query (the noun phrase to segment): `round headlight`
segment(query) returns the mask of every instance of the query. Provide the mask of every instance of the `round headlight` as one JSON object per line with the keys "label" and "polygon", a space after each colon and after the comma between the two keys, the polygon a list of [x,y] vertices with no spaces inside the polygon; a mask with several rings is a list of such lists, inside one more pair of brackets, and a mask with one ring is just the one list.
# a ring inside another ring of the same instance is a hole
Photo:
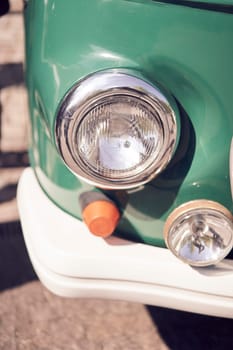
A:
{"label": "round headlight", "polygon": [[168,99],[156,88],[146,81],[138,77],[114,70],[96,73],[79,82],[65,97],[60,107],[56,121],[56,141],[60,152],[65,162],[73,172],[84,180],[101,188],[117,189],[130,188],[146,183],[163,170],[171,158],[177,143],[178,128],[177,123],[177,113],[174,101]]}
{"label": "round headlight", "polygon": [[216,202],[205,200],[195,200],[182,205],[174,210],[167,219],[164,229],[165,240],[168,247],[178,258],[187,263],[194,266],[206,266],[215,264],[226,256],[231,250],[233,246],[233,218],[230,212],[223,206]]}

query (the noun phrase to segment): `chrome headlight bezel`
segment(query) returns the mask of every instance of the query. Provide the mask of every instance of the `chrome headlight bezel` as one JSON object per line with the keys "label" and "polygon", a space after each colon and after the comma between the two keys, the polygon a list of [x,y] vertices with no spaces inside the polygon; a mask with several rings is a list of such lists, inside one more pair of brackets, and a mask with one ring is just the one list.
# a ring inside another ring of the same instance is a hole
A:
{"label": "chrome headlight bezel", "polygon": [[[133,188],[144,184],[152,179],[166,167],[170,160],[178,143],[179,129],[179,114],[175,102],[172,97],[168,99],[161,90],[142,78],[139,74],[131,71],[107,70],[92,74],[77,83],[65,96],[58,110],[55,126],[55,138],[57,146],[62,157],[69,169],[77,176],[83,180],[97,187],[107,189],[124,189]],[[150,108],[154,110],[158,118],[157,122],[163,134],[163,146],[157,160],[146,167],[138,167],[134,174],[119,178],[108,178],[103,176],[89,167],[79,155],[79,153],[74,145],[75,133],[88,113],[99,104],[116,96],[123,96],[136,99]]]}

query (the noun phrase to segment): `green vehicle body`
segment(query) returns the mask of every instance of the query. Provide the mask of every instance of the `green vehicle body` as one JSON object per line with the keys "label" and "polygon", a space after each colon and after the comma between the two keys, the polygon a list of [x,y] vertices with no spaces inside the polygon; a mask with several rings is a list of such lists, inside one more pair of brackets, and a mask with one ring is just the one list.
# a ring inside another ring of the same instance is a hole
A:
{"label": "green vehicle body", "polygon": [[178,147],[168,167],[156,178],[141,188],[128,191],[105,191],[109,196],[115,200],[123,215],[115,233],[128,239],[158,246],[165,246],[163,235],[164,222],[171,211],[181,204],[194,199],[207,199],[217,201],[232,211],[232,202],[229,175],[229,153],[233,127],[233,1],[200,1],[102,0],[72,0],[68,2],[56,0],[40,1],[41,0],[28,1],[25,11],[26,45],[26,72],[31,120],[31,134],[30,159],[41,187],[55,204],[73,216],[82,219],[78,198],[82,192],[97,189],[80,180],[66,167],[56,147],[54,132],[57,111],[64,96],[77,81],[92,73],[106,69],[117,68],[131,69],[142,73],[148,80],[161,86],[173,96],[177,102],[181,118],[181,133]]}

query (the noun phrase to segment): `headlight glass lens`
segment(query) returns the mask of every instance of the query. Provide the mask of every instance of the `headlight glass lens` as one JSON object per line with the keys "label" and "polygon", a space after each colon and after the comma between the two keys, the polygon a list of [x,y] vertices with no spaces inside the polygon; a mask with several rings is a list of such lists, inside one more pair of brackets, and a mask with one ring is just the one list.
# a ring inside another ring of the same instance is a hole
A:
{"label": "headlight glass lens", "polygon": [[93,74],[77,84],[65,97],[58,112],[55,131],[58,148],[65,162],[74,173],[82,179],[100,188],[115,189],[133,188],[149,181],[158,174],[166,167],[172,156],[178,143],[179,129],[179,116],[173,99],[167,99],[160,90],[149,83],[136,76],[112,70]]}
{"label": "headlight glass lens", "polygon": [[122,179],[131,176],[135,173],[141,172],[158,159],[163,145],[163,129],[158,117],[154,111],[134,97],[120,96],[115,96],[105,101],[99,101],[98,106],[85,115],[75,133],[74,141],[77,154],[77,158],[81,159],[83,163],[97,175],[112,179]]}
{"label": "headlight glass lens", "polygon": [[[168,246],[173,253],[179,258],[190,265],[197,266],[205,266],[212,265],[223,259],[230,251],[233,246],[233,223],[231,215],[225,208],[219,205],[220,209],[224,208],[223,212],[217,209],[216,210],[215,205],[208,208],[194,208],[180,214],[168,225],[165,238]],[[207,201],[207,205],[214,202]],[[197,204],[194,200],[194,206]]]}

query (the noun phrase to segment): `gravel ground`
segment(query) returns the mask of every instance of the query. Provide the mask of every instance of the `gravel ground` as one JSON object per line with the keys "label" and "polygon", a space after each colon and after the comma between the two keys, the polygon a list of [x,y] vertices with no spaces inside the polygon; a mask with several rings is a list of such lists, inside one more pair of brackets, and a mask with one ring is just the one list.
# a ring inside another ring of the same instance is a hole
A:
{"label": "gravel ground", "polygon": [[15,198],[17,182],[23,168],[27,163],[27,153],[26,155],[28,126],[27,98],[23,80],[23,47],[22,2],[18,0],[13,0],[11,6],[11,13],[0,19],[0,121],[1,128],[0,143],[0,318],[0,350],[64,350],[97,350],[101,349],[108,350],[120,349],[133,350],[154,350],[176,349],[180,350],[195,349],[227,349],[233,348],[233,321],[219,318],[213,318],[158,308],[150,307],[132,303],[100,300],[66,299],[55,296],[45,289],[37,279],[29,260],[22,237]]}

